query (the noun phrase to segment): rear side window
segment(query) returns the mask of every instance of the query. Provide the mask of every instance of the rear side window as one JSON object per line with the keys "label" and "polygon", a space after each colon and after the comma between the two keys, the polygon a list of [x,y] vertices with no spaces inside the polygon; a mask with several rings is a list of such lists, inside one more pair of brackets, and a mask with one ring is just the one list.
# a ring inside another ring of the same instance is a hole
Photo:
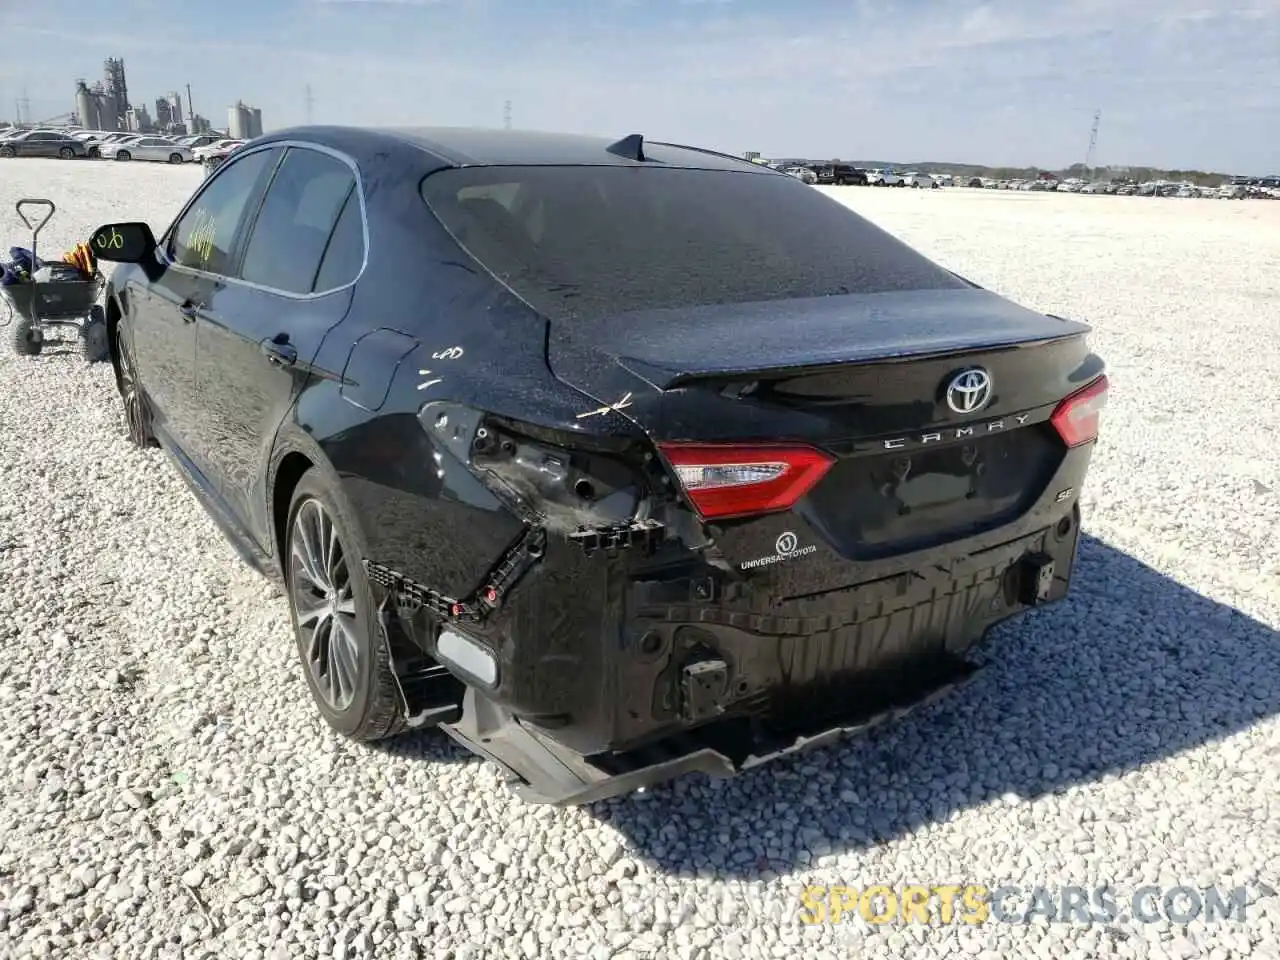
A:
{"label": "rear side window", "polygon": [[302,148],[290,148],[270,183],[246,246],[240,274],[244,280],[289,293],[306,294],[312,291],[331,234],[355,183],[354,173],[346,163],[326,153]]}
{"label": "rear side window", "polygon": [[471,255],[541,313],[553,319],[581,322],[625,312],[831,295],[965,287],[965,283],[845,207],[789,176],[653,167],[475,167],[444,170],[424,178],[421,191],[430,208]]}
{"label": "rear side window", "polygon": [[355,280],[363,264],[364,256],[364,230],[361,212],[361,204],[356,185],[353,183],[328,243],[313,289],[318,292],[337,289]]}

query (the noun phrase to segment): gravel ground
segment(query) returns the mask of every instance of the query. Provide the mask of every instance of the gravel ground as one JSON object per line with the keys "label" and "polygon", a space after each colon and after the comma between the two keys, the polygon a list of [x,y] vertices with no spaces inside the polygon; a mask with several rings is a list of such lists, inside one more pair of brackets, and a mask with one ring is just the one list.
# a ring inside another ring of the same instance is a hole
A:
{"label": "gravel ground", "polygon": [[[26,360],[0,353],[0,958],[496,957],[1280,957],[1280,877],[1280,461],[1280,358],[1274,335],[1280,300],[1280,204],[847,188],[831,192],[953,269],[1034,307],[1097,324],[1096,345],[1112,365],[1113,395],[1084,501],[1087,532],[1071,600],[1001,628],[984,656],[990,665],[969,688],[875,735],[724,783],[691,778],[633,797],[566,811],[520,804],[489,767],[429,733],[376,749],[348,744],[321,725],[296,665],[284,603],[240,564],[159,452],[128,448],[109,371],[64,352]],[[1122,911],[1115,923],[802,924],[798,891],[805,886],[968,883],[1038,888],[1114,886]],[[165,223],[201,175],[158,165],[9,160],[0,165],[0,248],[26,241],[9,208],[18,196],[49,196],[61,206],[43,250],[58,253],[113,217]],[[1124,906],[1144,884],[1249,889],[1244,920],[1180,923],[1177,909],[1140,923]]]}

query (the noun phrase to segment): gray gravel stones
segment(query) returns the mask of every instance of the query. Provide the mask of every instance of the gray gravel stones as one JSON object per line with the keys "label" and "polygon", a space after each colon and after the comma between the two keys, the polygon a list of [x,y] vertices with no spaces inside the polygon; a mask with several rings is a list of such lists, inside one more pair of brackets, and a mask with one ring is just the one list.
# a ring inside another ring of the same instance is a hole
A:
{"label": "gray gravel stones", "polygon": [[[505,790],[495,770],[428,733],[380,750],[348,745],[321,725],[296,668],[285,607],[235,556],[160,454],[127,447],[109,370],[54,351],[33,361],[0,355],[0,958],[481,958],[1208,957],[1278,956],[1280,908],[1262,886],[1280,886],[1280,469],[1273,451],[1280,428],[1280,355],[1273,346],[1280,278],[1255,266],[1280,257],[1280,205],[845,189],[835,193],[947,265],[1037,308],[1094,322],[1115,383],[1084,504],[1088,532],[1071,601],[1000,628],[983,655],[988,668],[970,688],[872,736],[724,783],[690,779],[583,810],[526,807]],[[1246,922],[920,925],[801,924],[804,887],[951,883],[1032,886],[1250,886]],[[0,217],[18,195],[50,195],[60,206],[45,251],[68,248],[98,223],[129,214],[161,227],[199,178],[198,171],[139,164],[61,164],[5,161]]]}

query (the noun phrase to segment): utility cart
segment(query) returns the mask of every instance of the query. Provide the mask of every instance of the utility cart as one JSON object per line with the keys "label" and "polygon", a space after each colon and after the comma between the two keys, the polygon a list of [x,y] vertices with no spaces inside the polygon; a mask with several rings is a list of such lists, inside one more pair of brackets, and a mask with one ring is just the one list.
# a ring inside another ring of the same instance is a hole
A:
{"label": "utility cart", "polygon": [[72,263],[50,262],[41,264],[38,258],[38,236],[55,214],[56,206],[51,200],[27,198],[17,201],[15,208],[19,217],[31,231],[29,271],[16,282],[0,285],[0,295],[5,299],[12,328],[9,339],[16,354],[23,356],[35,356],[43,351],[47,331],[54,327],[75,328],[82,343],[82,354],[90,362],[104,361],[108,356],[107,328],[104,309],[97,303],[103,284],[103,278],[94,260],[85,266],[92,272],[87,280],[85,269]]}

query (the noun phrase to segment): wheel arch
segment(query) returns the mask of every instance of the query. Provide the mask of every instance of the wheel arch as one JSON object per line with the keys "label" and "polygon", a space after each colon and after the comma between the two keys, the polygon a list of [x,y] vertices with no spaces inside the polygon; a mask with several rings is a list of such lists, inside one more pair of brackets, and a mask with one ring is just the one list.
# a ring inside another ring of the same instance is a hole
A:
{"label": "wheel arch", "polygon": [[105,310],[108,344],[108,352],[118,387],[120,383],[120,368],[118,342],[118,330],[123,314],[118,298],[112,293],[105,298]]}
{"label": "wheel arch", "polygon": [[283,455],[275,469],[270,491],[269,513],[272,542],[271,546],[282,579],[286,573],[284,564],[286,531],[289,509],[293,494],[300,480],[315,464],[308,455],[295,449],[291,449]]}
{"label": "wheel arch", "polygon": [[290,420],[283,425],[277,435],[267,479],[267,518],[273,558],[281,579],[285,576],[284,558],[286,551],[286,538],[290,504],[299,482],[309,470],[318,469],[337,481],[336,488],[343,492],[344,506],[357,527],[352,532],[358,541],[353,546],[361,557],[365,556],[367,542],[361,519],[345,495],[343,479],[318,444],[306,431]]}

